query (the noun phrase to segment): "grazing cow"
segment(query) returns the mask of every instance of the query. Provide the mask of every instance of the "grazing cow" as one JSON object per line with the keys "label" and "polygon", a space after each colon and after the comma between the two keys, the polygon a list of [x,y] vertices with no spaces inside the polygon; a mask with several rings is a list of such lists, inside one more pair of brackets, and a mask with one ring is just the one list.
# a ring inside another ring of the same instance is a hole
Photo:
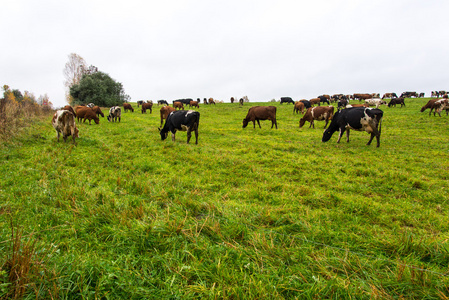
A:
{"label": "grazing cow", "polygon": [[[231,97],[230,100],[231,103],[234,103],[235,99],[234,97]],[[198,100],[198,102],[199,102],[199,101]]]}
{"label": "grazing cow", "polygon": [[161,125],[160,124],[161,128],[163,124],[163,120],[167,119],[168,115],[176,109],[170,106],[164,106],[160,109]]}
{"label": "grazing cow", "polygon": [[64,142],[66,142],[68,136],[72,136],[73,142],[76,146],[75,138],[79,137],[78,136],[78,129],[76,128],[75,117],[73,113],[68,110],[59,110],[55,112],[55,113],[52,119],[52,124],[57,132],[57,138],[59,143],[59,137],[62,132]]}
{"label": "grazing cow", "polygon": [[299,124],[299,128],[303,127],[306,121],[310,121],[310,125],[309,128],[312,127],[314,128],[314,120],[321,121],[321,120],[325,120],[325,124],[324,128],[326,128],[328,124],[329,120],[331,120],[333,116],[334,111],[334,107],[332,106],[319,106],[317,107],[312,107],[308,109],[307,110],[303,117],[300,119]]}
{"label": "grazing cow", "polygon": [[422,98],[425,97],[425,93],[424,92],[420,92],[422,93],[419,93],[418,98]]}
{"label": "grazing cow", "polygon": [[382,97],[382,99],[389,98],[398,98],[396,93],[385,93]]}
{"label": "grazing cow", "polygon": [[204,104],[207,105],[208,105],[208,103],[207,98],[204,98],[203,101]]}
{"label": "grazing cow", "polygon": [[73,108],[71,107],[73,106],[67,105],[65,106],[61,109],[66,110],[67,110],[73,113],[73,114],[76,118],[76,114]]}
{"label": "grazing cow", "polygon": [[293,112],[294,113],[298,114],[298,112],[304,113],[304,107],[305,107],[303,102],[299,101],[297,101],[296,103],[295,101]]}
{"label": "grazing cow", "polygon": [[401,98],[411,98],[412,96],[416,98],[418,97],[418,96],[417,92],[403,92],[400,97]]}
{"label": "grazing cow", "polygon": [[212,104],[216,105],[215,100],[213,98],[209,98],[209,99],[208,103],[211,104]]}
{"label": "grazing cow", "polygon": [[239,103],[240,106],[243,106],[244,100],[243,98],[240,98]]}
{"label": "grazing cow", "polygon": [[281,97],[280,100],[280,104],[287,103],[287,104],[290,103],[295,104],[295,103],[292,99],[291,97]]}
{"label": "grazing cow", "polygon": [[438,98],[436,99],[431,99],[421,108],[420,112],[424,112],[427,108],[430,108],[429,116],[430,116],[432,111],[435,107],[433,106],[435,106],[435,102],[436,102],[441,99]]}
{"label": "grazing cow", "polygon": [[343,98],[342,98],[338,100],[337,104],[337,108],[345,108],[349,103],[347,99],[345,98],[347,97]]}
{"label": "grazing cow", "polygon": [[320,99],[320,103],[327,103],[328,105],[330,104],[329,99],[330,99],[329,95],[324,95],[316,97]]}
{"label": "grazing cow", "polygon": [[304,105],[305,109],[307,109],[311,107],[312,105],[309,100],[308,100],[303,99],[299,101],[302,102]]}
{"label": "grazing cow", "polygon": [[396,107],[397,104],[400,104],[402,109],[402,106],[405,106],[404,98],[392,98],[388,104],[388,107],[392,107],[392,106]]}
{"label": "grazing cow", "polygon": [[126,114],[127,110],[131,110],[130,111],[134,112],[134,110],[132,106],[130,106],[132,105],[128,103],[124,103],[123,106],[125,112]]}
{"label": "grazing cow", "polygon": [[173,106],[175,109],[184,110],[184,108],[183,103],[179,101],[175,101],[174,103],[173,101]]}
{"label": "grazing cow", "polygon": [[118,120],[120,123],[121,119],[121,108],[118,106],[114,106],[110,108],[108,117],[107,118],[109,122],[113,122]]}
{"label": "grazing cow", "polygon": [[435,116],[437,112],[441,118],[441,112],[442,110],[446,110],[446,114],[448,115],[449,104],[449,100],[447,98],[443,98],[436,101],[433,106],[434,110],[434,116]]}
{"label": "grazing cow", "polygon": [[360,100],[358,101],[369,99],[375,98],[373,96],[373,94],[361,93],[355,93],[357,94],[353,94],[353,99],[356,100]]}
{"label": "grazing cow", "polygon": [[349,130],[351,129],[359,131],[365,131],[371,134],[370,139],[367,144],[369,146],[375,136],[376,138],[378,148],[380,145],[381,121],[383,114],[382,110],[362,107],[355,107],[337,111],[334,116],[328,129],[325,130],[323,134],[322,141],[325,142],[329,140],[335,131],[339,130],[339,136],[337,142],[338,144],[345,130],[347,133],[347,142],[349,142]]}
{"label": "grazing cow", "polygon": [[144,112],[145,114],[147,109],[150,110],[150,114],[152,113],[152,109],[153,103],[142,103],[141,107],[141,111],[142,115]]}
{"label": "grazing cow", "polygon": [[367,104],[370,106],[375,106],[377,108],[381,105],[385,105],[387,104],[386,101],[383,100],[379,98],[373,98],[371,99],[366,99],[365,102]]}
{"label": "grazing cow", "polygon": [[159,105],[169,105],[167,101],[165,100],[158,100],[157,102],[159,107]]}
{"label": "grazing cow", "polygon": [[309,100],[309,101],[311,105],[312,106],[316,105],[320,106],[321,99],[319,98],[313,98]]}
{"label": "grazing cow", "polygon": [[175,135],[176,131],[187,131],[187,144],[189,143],[191,136],[191,132],[194,131],[196,140],[195,144],[198,144],[198,129],[199,125],[200,113],[197,111],[190,110],[186,111],[174,111],[169,114],[166,120],[165,124],[163,128],[158,128],[160,132],[161,138],[163,141],[167,138],[169,130],[172,134],[172,141],[175,142]]}
{"label": "grazing cow", "polygon": [[363,104],[350,104],[346,105],[346,108],[361,107],[369,107],[369,104],[365,103]]}
{"label": "grazing cow", "polygon": [[89,125],[91,125],[91,120],[95,120],[93,121],[97,124],[99,124],[99,118],[93,109],[89,107],[85,106],[77,106],[75,109],[76,113],[76,117],[79,123],[83,118],[83,123],[87,120],[85,119],[89,120]]}
{"label": "grazing cow", "polygon": [[143,100],[139,100],[138,102],[137,100],[137,105],[138,107],[144,103],[144,101]]}
{"label": "grazing cow", "polygon": [[103,118],[104,116],[103,112],[102,112],[100,107],[98,106],[93,106],[92,109],[96,114],[98,116],[99,116],[101,115]]}
{"label": "grazing cow", "polygon": [[276,111],[276,107],[274,106],[254,106],[249,109],[247,115],[243,120],[243,128],[247,127],[248,123],[248,122],[252,121],[253,123],[253,128],[255,128],[255,122],[257,121],[259,128],[261,128],[259,119],[260,120],[271,120],[272,124],[271,129],[275,125],[277,130]]}
{"label": "grazing cow", "polygon": [[197,101],[192,101],[194,100],[190,101],[189,106],[191,107],[195,107],[199,108],[199,102]]}

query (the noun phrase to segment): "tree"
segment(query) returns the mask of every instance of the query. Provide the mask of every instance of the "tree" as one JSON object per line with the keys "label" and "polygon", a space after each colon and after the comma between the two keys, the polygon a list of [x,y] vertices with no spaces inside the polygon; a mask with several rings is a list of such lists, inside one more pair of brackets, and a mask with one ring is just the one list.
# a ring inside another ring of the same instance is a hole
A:
{"label": "tree", "polygon": [[91,74],[84,74],[79,83],[70,87],[70,95],[73,99],[72,105],[93,103],[98,106],[109,107],[118,105],[119,106],[128,101],[129,96],[124,93],[123,85],[113,79],[107,74],[97,70]]}
{"label": "tree", "polygon": [[70,88],[74,85],[78,84],[82,78],[85,73],[86,75],[87,66],[86,62],[82,57],[75,53],[71,53],[69,56],[69,61],[65,65],[64,72],[63,70],[65,79],[64,84],[67,89],[66,97],[69,104],[73,104],[73,100],[70,95]]}

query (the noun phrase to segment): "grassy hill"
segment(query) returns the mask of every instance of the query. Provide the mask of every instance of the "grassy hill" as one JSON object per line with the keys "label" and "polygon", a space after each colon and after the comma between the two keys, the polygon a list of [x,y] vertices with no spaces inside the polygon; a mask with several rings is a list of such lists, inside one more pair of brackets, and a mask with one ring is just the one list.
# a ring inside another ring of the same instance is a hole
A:
{"label": "grassy hill", "polygon": [[84,299],[156,299],[223,298],[246,299],[396,298],[445,299],[449,297],[448,249],[449,116],[435,117],[418,111],[429,99],[408,99],[404,108],[381,107],[384,113],[380,148],[365,145],[370,137],[367,133],[351,131],[351,142],[336,144],[337,134],[327,143],[321,143],[324,122],[315,122],[315,129],[299,126],[300,115],[293,114],[293,105],[258,103],[277,106],[278,129],[270,129],[271,121],[261,121],[262,128],[241,127],[248,108],[256,103],[234,104],[200,105],[199,144],[186,144],[186,132],[178,132],[174,143],[169,139],[161,141],[157,128],[160,122],[157,104],[152,114],[122,113],[121,123],[110,123],[102,117],[99,125],[77,124],[81,135],[76,144],[57,142],[50,116],[37,120],[14,142],[0,145],[0,297]]}

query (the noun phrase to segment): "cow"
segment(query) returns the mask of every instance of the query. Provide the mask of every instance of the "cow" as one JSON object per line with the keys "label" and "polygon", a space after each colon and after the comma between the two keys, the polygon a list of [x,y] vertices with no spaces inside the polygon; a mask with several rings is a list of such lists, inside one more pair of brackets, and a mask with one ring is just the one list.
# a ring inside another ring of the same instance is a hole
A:
{"label": "cow", "polygon": [[152,109],[153,103],[142,103],[141,107],[141,111],[142,115],[144,112],[145,114],[147,109],[150,110],[150,114],[152,113]]}
{"label": "cow", "polygon": [[435,107],[433,106],[435,106],[435,102],[442,99],[436,98],[438,99],[431,99],[421,108],[420,112],[424,112],[427,108],[430,108],[429,116],[430,116],[432,111]]}
{"label": "cow", "polygon": [[204,98],[203,101],[204,104],[207,105],[208,105],[208,103],[207,98]]}
{"label": "cow", "polygon": [[199,102],[197,101],[193,101],[193,100],[189,102],[189,106],[192,107],[192,106],[195,107],[199,108]]}
{"label": "cow", "polygon": [[319,98],[313,98],[309,100],[309,101],[312,107],[313,106],[317,104],[319,107],[320,105],[321,99]]}
{"label": "cow", "polygon": [[310,121],[310,125],[309,128],[312,127],[314,128],[314,120],[321,121],[321,120],[325,120],[325,124],[324,128],[326,128],[328,124],[329,120],[331,120],[333,116],[334,111],[334,107],[332,106],[319,106],[317,107],[312,107],[308,109],[307,110],[303,117],[300,119],[299,124],[299,128],[303,127],[306,121]]}
{"label": "cow", "polygon": [[304,107],[305,107],[303,102],[299,101],[297,101],[296,103],[295,101],[293,112],[294,113],[298,114],[298,112],[304,113]]}
{"label": "cow", "polygon": [[377,108],[381,105],[385,105],[387,104],[386,101],[383,100],[379,98],[372,98],[370,99],[366,99],[365,102],[367,104],[370,106],[375,106]]}
{"label": "cow", "polygon": [[422,93],[419,93],[418,98],[422,98],[425,97],[425,93],[424,92],[420,92]]}
{"label": "cow", "polygon": [[173,101],[173,106],[175,109],[184,110],[184,107],[182,102],[180,101],[175,101],[174,103]]}
{"label": "cow", "polygon": [[211,104],[212,104],[216,105],[215,100],[213,98],[209,98],[209,99],[208,103]]}
{"label": "cow", "polygon": [[165,100],[158,100],[157,102],[159,107],[159,105],[168,105],[168,102]]}
{"label": "cow", "polygon": [[312,105],[309,100],[308,100],[303,99],[299,101],[302,102],[304,105],[305,109],[307,109],[311,107]]}
{"label": "cow", "polygon": [[70,111],[76,118],[76,114],[73,108],[71,107],[73,106],[67,105],[63,107],[62,110],[66,110]]}
{"label": "cow", "polygon": [[[330,99],[329,95],[324,95],[316,97],[320,99],[320,103],[327,103],[328,105],[330,104],[329,99]],[[318,105],[320,105],[319,103]]]}
{"label": "cow", "polygon": [[143,100],[139,100],[138,102],[137,100],[137,105],[138,107],[144,103],[144,101]]}
{"label": "cow", "polygon": [[[233,104],[235,100],[234,96],[233,98],[232,96],[230,99],[231,104]],[[199,101],[198,100],[198,102],[199,102]]]}
{"label": "cow", "polygon": [[338,100],[337,104],[337,108],[345,108],[349,103],[347,99],[346,98],[342,98]]}
{"label": "cow", "polygon": [[93,109],[89,107],[85,106],[77,106],[75,109],[76,113],[76,117],[79,123],[83,118],[83,123],[87,120],[85,119],[89,120],[89,125],[91,125],[91,120],[95,120],[93,121],[97,124],[99,124],[99,118]]}
{"label": "cow", "polygon": [[55,112],[55,113],[52,119],[52,124],[55,129],[57,133],[57,138],[59,143],[60,134],[62,133],[64,142],[66,142],[68,136],[72,136],[73,144],[76,145],[75,138],[78,138],[78,129],[76,128],[75,117],[71,111],[67,110],[59,110]]}
{"label": "cow", "polygon": [[398,98],[396,93],[385,93],[382,97],[382,99],[389,98]]}
{"label": "cow", "polygon": [[172,134],[172,141],[175,142],[175,135],[176,131],[187,131],[187,144],[189,143],[191,136],[191,132],[194,131],[196,140],[195,144],[198,144],[198,131],[200,115],[199,111],[190,110],[186,111],[174,111],[169,114],[166,120],[165,124],[163,128],[158,128],[161,136],[161,140],[165,140],[167,138],[169,130]]}
{"label": "cow", "polygon": [[281,97],[280,100],[280,104],[287,103],[287,104],[290,103],[295,104],[295,103],[292,99],[291,97]]}
{"label": "cow", "polygon": [[417,92],[403,92],[400,97],[401,98],[411,98],[412,96],[416,98],[418,97],[418,96]]}
{"label": "cow", "polygon": [[402,109],[402,106],[405,106],[404,98],[392,98],[388,104],[388,107],[392,107],[392,106],[396,107],[397,104],[400,104]]}
{"label": "cow", "polygon": [[245,99],[241,98],[239,100],[239,105],[242,106],[243,106],[244,100]]}
{"label": "cow", "polygon": [[[107,118],[109,122],[113,122],[118,120],[120,123],[121,119],[121,108],[118,106],[114,106],[110,108],[108,117]],[[141,106],[145,105],[145,103]]]}
{"label": "cow", "polygon": [[161,128],[163,124],[163,120],[167,119],[168,115],[176,109],[170,106],[164,106],[160,109],[161,125],[160,124]]}
{"label": "cow", "polygon": [[96,105],[93,103],[88,103],[86,106],[90,108],[92,108]]}
{"label": "cow", "polygon": [[98,116],[99,116],[101,115],[103,118],[104,116],[103,112],[102,112],[100,107],[98,106],[93,106],[92,109],[96,114]]}
{"label": "cow", "polygon": [[353,94],[353,99],[355,100],[359,100],[359,101],[368,99],[372,99],[373,98],[373,94],[361,93],[355,93],[357,94]]}
{"label": "cow", "polygon": [[442,110],[446,110],[446,114],[448,115],[449,104],[449,100],[447,98],[443,98],[436,101],[433,106],[434,110],[434,116],[435,116],[437,112],[441,118],[441,112]]}
{"label": "cow", "polygon": [[322,142],[327,142],[332,136],[335,131],[339,130],[339,136],[337,142],[338,144],[345,130],[347,133],[347,142],[349,142],[349,133],[350,129],[361,131],[365,131],[371,134],[370,139],[366,145],[370,145],[374,137],[376,137],[378,148],[380,145],[381,123],[383,115],[382,110],[375,108],[355,107],[341,110],[336,112],[328,128],[323,132]]}
{"label": "cow", "polygon": [[134,110],[132,106],[130,105],[132,104],[126,103],[123,104],[124,111],[126,114],[127,110],[133,111],[131,112],[134,112]]}
{"label": "cow", "polygon": [[261,128],[260,124],[260,120],[271,120],[272,124],[271,129],[275,125],[277,130],[276,111],[276,107],[274,106],[254,106],[249,109],[247,115],[243,120],[243,128],[247,128],[248,122],[252,121],[253,123],[253,128],[255,128],[255,122],[257,121],[259,128]]}

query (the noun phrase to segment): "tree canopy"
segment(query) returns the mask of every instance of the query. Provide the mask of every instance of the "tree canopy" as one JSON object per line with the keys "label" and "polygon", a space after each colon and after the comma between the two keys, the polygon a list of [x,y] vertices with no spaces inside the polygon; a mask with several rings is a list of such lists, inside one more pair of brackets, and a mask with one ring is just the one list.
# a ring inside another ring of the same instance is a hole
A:
{"label": "tree canopy", "polygon": [[92,103],[99,106],[108,107],[119,105],[119,106],[128,101],[129,96],[124,93],[123,85],[119,82],[117,82],[108,75],[108,74],[96,70],[86,73],[83,75],[79,83],[75,84],[70,87],[70,94],[73,99],[72,105],[76,105]]}

